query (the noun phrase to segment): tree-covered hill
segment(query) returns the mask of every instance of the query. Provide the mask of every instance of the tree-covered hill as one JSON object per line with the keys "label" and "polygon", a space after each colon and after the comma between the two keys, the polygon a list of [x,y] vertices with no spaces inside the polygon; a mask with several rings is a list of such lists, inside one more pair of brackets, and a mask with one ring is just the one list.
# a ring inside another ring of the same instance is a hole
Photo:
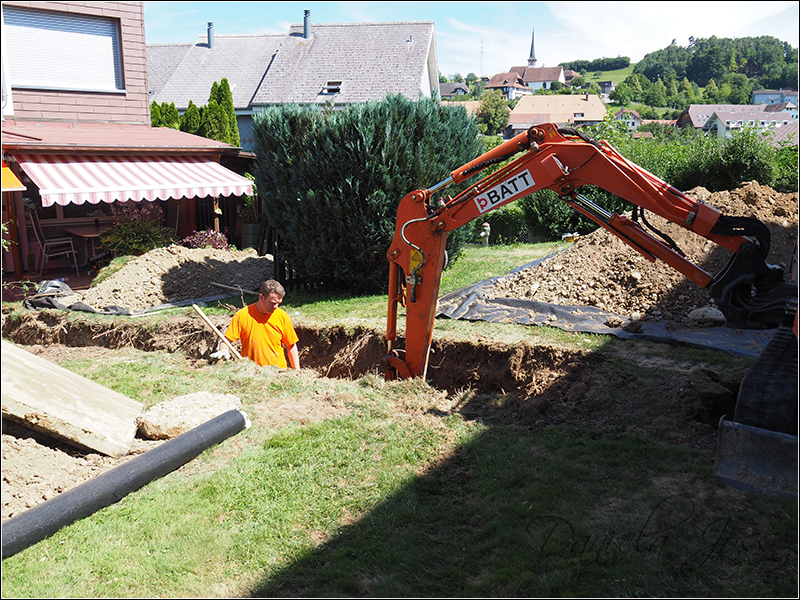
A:
{"label": "tree-covered hill", "polygon": [[798,51],[789,44],[771,36],[752,37],[731,39],[712,37],[705,39],[690,38],[688,47],[680,47],[674,42],[666,48],[647,54],[634,68],[635,73],[645,75],[652,83],[672,76],[678,80],[686,79],[703,88],[713,80],[718,86],[736,76],[745,76],[753,88],[774,89],[787,88],[798,89]]}

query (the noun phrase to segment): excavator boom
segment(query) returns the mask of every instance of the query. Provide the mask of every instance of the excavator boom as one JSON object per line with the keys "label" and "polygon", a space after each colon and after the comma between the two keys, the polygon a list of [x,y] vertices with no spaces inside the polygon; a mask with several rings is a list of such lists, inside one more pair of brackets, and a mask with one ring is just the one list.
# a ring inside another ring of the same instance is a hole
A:
{"label": "excavator boom", "polygon": [[[769,248],[769,230],[756,219],[722,215],[717,209],[693,199],[625,158],[606,142],[592,140],[579,132],[549,123],[535,126],[454,171],[444,181],[428,189],[412,191],[403,198],[398,208],[395,234],[387,254],[390,265],[387,335],[389,346],[384,362],[387,379],[425,377],[441,276],[445,263],[446,233],[463,226],[478,217],[545,188],[556,192],[565,203],[623,240],[650,261],[662,260],[702,287],[707,288],[732,325],[739,327],[773,327],[794,317],[797,295],[795,286],[783,281],[783,271],[764,262]],[[645,211],[649,211],[690,230],[735,253],[731,262],[716,277],[694,264],[666,240],[656,238],[630,218],[609,212],[577,193],[584,185],[599,186]],[[453,197],[436,197],[448,185],[462,183],[489,166],[517,157]],[[396,348],[398,305],[406,308],[405,349]]]}

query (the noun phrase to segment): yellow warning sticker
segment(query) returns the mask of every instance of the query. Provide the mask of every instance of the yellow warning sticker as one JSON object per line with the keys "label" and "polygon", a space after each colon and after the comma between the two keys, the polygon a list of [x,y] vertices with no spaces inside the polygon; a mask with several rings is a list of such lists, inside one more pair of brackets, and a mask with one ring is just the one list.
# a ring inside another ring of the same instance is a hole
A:
{"label": "yellow warning sticker", "polygon": [[412,250],[410,257],[410,270],[409,274],[414,273],[417,268],[421,265],[423,261],[423,257],[421,252],[417,250]]}

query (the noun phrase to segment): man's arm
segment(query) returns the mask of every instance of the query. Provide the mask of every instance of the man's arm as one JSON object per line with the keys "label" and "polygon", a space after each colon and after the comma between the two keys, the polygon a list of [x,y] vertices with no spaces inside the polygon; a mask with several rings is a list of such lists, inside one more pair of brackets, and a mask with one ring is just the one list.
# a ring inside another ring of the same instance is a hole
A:
{"label": "man's arm", "polygon": [[[233,347],[232,345],[237,339],[231,339],[230,334],[232,330],[233,320],[231,321],[226,329],[224,336],[229,343],[227,345],[222,339],[218,339],[216,348],[216,352],[212,353],[209,357],[218,359],[223,358],[227,360],[231,359],[231,350]],[[237,354],[237,358],[241,358],[241,356]]]}
{"label": "man's arm", "polygon": [[287,348],[287,352],[290,364],[290,366],[295,370],[300,370],[299,354],[296,343]]}

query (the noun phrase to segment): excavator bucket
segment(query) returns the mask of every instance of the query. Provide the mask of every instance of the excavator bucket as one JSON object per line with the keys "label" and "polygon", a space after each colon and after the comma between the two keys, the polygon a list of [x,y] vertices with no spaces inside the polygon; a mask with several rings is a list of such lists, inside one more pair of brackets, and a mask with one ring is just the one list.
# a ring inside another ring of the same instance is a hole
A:
{"label": "excavator bucket", "polygon": [[783,326],[777,329],[771,341],[745,376],[740,387],[733,421],[721,418],[719,426],[718,442],[714,473],[718,480],[727,485],[760,493],[798,498],[798,378],[797,337],[791,328]]}

